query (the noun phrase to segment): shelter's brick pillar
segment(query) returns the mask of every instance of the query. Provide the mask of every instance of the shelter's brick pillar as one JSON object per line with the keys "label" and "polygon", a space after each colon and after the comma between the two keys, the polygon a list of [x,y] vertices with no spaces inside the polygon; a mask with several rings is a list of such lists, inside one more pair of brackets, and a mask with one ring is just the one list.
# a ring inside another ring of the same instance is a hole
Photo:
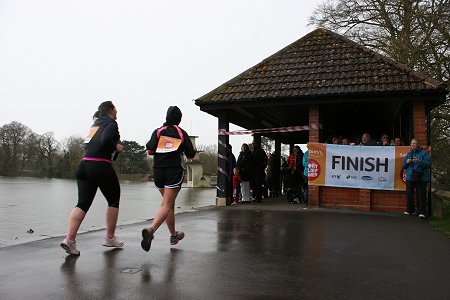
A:
{"label": "shelter's brick pillar", "polygon": [[[318,105],[310,105],[309,108],[309,124],[319,124],[319,109]],[[310,129],[309,132],[309,141],[312,142],[319,142],[319,129]]]}
{"label": "shelter's brick pillar", "polygon": [[[319,205],[319,190],[320,192],[319,186],[309,186],[309,205],[312,207],[318,207]],[[319,124],[319,109],[318,105],[310,105],[309,108],[309,124]],[[309,132],[309,141],[312,142],[319,142],[319,129],[310,129]]]}
{"label": "shelter's brick pillar", "polygon": [[419,140],[421,145],[428,145],[430,141],[427,141],[426,122],[426,114],[425,105],[424,101],[415,101],[413,104],[413,118],[414,134],[414,138],[418,139]]}
{"label": "shelter's brick pillar", "polygon": [[[414,137],[418,140],[420,145],[424,146],[428,146],[430,142],[427,139],[426,111],[425,106],[425,101],[413,101],[413,117]],[[426,195],[425,201],[427,204],[428,214],[431,214],[431,204],[430,200],[431,194],[430,192],[429,194],[430,184],[427,184],[426,191]]]}

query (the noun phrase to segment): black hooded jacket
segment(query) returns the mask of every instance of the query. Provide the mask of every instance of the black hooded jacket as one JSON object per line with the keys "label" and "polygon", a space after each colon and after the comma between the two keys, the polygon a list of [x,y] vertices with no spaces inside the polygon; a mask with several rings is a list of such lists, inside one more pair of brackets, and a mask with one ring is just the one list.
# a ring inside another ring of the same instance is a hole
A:
{"label": "black hooded jacket", "polygon": [[112,155],[116,149],[116,145],[120,139],[117,122],[108,116],[104,116],[95,120],[95,121],[91,128],[91,132],[94,135],[86,138],[84,145],[85,153],[84,157],[95,158],[99,158],[111,160],[112,159]]}
{"label": "black hooded jacket", "polygon": [[[182,129],[178,125],[181,121],[182,114],[178,107],[174,106],[170,106],[167,112],[166,121],[163,126],[154,130],[152,134],[151,139],[147,142],[146,147],[148,151],[147,153],[154,156],[154,168],[183,168],[183,152],[188,159],[193,159],[196,153],[188,134]],[[176,151],[166,152],[162,152],[158,149],[158,145],[160,142],[161,137],[175,138],[182,141]]]}

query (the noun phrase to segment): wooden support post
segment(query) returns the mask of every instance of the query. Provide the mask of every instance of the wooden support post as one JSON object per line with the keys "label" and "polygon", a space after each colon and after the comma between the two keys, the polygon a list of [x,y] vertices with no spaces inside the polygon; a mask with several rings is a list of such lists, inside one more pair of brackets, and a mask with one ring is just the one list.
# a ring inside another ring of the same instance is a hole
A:
{"label": "wooden support post", "polygon": [[278,157],[281,158],[281,142],[275,140],[275,151]]}
{"label": "wooden support post", "polygon": [[[225,157],[227,156],[226,146],[229,142],[229,135],[218,135],[218,152],[219,156],[218,161],[218,168],[217,187],[216,206],[226,206],[227,204],[226,198],[228,186],[228,179],[226,174],[227,164]],[[229,131],[229,124],[228,117],[227,113],[223,113],[218,119],[218,128],[224,130]]]}

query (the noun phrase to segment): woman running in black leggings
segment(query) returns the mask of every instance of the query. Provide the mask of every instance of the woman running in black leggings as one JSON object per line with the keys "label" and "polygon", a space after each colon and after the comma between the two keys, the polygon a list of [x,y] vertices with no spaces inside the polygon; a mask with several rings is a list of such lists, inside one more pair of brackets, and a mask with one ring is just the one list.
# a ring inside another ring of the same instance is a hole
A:
{"label": "woman running in black leggings", "polygon": [[142,238],[141,246],[145,251],[149,252],[154,233],[165,220],[171,235],[169,244],[174,245],[184,238],[184,233],[180,231],[175,231],[175,219],[174,210],[175,200],[181,187],[184,176],[183,153],[190,159],[194,158],[196,152],[187,133],[177,125],[181,122],[182,114],[180,110],[177,106],[170,106],[167,112],[166,121],[163,126],[155,130],[152,135],[150,140],[146,145],[149,154],[154,156],[154,167],[153,169],[155,186],[158,188],[162,196],[162,203],[152,222],[151,226],[142,230]]}
{"label": "woman running in black leggings", "polygon": [[77,171],[78,199],[78,203],[69,215],[67,234],[60,245],[69,255],[79,255],[80,253],[76,245],[76,235],[79,228],[94,199],[97,189],[100,188],[108,203],[106,218],[106,236],[104,239],[103,245],[107,247],[121,247],[125,244],[115,238],[115,230],[118,216],[120,196],[120,187],[118,179],[112,164],[113,156],[123,151],[123,146],[119,143],[120,137],[116,121],[117,111],[115,107],[111,101],[107,101],[100,104],[98,110],[94,115],[95,121],[84,143],[85,149],[84,157],[80,163]]}

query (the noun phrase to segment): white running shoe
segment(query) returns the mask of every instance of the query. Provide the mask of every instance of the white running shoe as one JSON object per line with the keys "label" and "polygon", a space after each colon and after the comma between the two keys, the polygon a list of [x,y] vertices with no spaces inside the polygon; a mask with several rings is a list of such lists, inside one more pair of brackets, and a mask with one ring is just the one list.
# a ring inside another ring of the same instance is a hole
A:
{"label": "white running shoe", "polygon": [[421,219],[425,219],[425,215],[423,214],[419,214],[419,218]]}
{"label": "white running shoe", "polygon": [[76,256],[80,255],[80,251],[78,249],[77,251],[76,241],[71,241],[66,237],[60,244],[61,247],[65,250],[67,254],[74,256]]}
{"label": "white running shoe", "polygon": [[118,241],[116,237],[114,237],[111,239],[107,237],[105,237],[102,245],[106,247],[111,247],[120,248],[124,246],[124,242],[119,240]]}

